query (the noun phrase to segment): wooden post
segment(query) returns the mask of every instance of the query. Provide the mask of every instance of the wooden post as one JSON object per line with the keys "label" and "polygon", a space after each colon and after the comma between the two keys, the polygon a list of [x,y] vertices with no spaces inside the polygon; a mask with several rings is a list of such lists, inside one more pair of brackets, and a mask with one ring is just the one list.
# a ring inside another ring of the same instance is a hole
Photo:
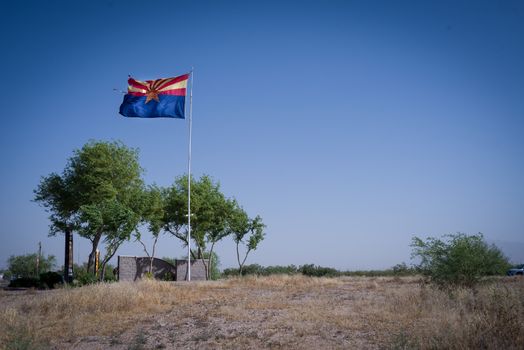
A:
{"label": "wooden post", "polygon": [[95,255],[95,276],[98,277],[99,268],[100,252],[97,248]]}
{"label": "wooden post", "polygon": [[73,236],[72,232],[68,229],[65,233],[65,244],[64,267],[64,281],[67,283],[71,283],[73,280]]}
{"label": "wooden post", "polygon": [[38,279],[40,272],[40,268],[39,270],[40,265],[41,253],[41,242],[39,242],[39,247],[38,254],[36,260],[36,276]]}

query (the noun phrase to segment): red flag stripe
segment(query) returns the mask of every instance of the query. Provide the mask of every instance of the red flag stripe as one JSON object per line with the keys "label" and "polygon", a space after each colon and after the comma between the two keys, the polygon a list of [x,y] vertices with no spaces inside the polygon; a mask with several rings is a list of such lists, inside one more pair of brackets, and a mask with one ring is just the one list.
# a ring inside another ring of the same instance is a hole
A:
{"label": "red flag stripe", "polygon": [[[158,92],[158,95],[168,95],[185,96],[186,94],[186,89],[184,88],[180,89],[175,89],[166,91]],[[128,92],[129,95],[138,96],[146,96],[147,94],[148,93],[144,93],[133,91],[132,92]]]}

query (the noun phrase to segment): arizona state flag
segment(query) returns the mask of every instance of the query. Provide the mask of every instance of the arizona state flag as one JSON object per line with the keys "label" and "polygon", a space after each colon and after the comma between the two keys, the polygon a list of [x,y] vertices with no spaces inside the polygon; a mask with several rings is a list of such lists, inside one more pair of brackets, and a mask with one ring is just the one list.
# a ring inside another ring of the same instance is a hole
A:
{"label": "arizona state flag", "polygon": [[140,81],[136,80],[130,77],[128,80],[128,92],[124,97],[123,103],[121,104],[119,113],[126,117],[153,118],[165,117],[168,118],[185,118],[185,101],[187,82],[189,78],[189,73],[178,77],[154,80]]}

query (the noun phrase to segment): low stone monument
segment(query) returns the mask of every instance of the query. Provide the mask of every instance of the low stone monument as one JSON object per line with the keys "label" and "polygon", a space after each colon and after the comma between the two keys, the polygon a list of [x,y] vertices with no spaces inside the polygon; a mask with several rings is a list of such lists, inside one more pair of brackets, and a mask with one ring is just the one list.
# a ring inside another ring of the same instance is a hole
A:
{"label": "low stone monument", "polygon": [[[146,277],[150,269],[151,258],[147,257],[125,256],[118,256],[118,281],[135,281]],[[172,264],[162,259],[157,258],[153,258],[152,271],[152,277],[159,280],[176,281],[182,281],[187,280],[187,260],[175,260],[175,265]],[[191,260],[191,281],[206,280],[205,267],[201,260]]]}

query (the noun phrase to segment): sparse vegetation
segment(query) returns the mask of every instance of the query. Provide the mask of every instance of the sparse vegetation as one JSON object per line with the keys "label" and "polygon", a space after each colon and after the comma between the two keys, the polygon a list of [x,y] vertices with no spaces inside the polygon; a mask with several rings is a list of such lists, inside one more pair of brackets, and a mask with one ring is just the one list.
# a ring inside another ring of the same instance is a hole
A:
{"label": "sparse vegetation", "polygon": [[17,348],[18,344],[29,344],[26,348],[33,348],[40,344],[46,344],[57,349],[68,348],[85,340],[91,347],[142,348],[183,348],[192,347],[215,348],[219,347],[234,348],[282,347],[287,348],[370,348],[429,349],[440,348],[455,349],[474,348],[497,349],[515,349],[524,347],[524,279],[519,277],[497,278],[493,283],[480,285],[475,290],[458,288],[451,291],[431,288],[420,282],[420,277],[352,277],[322,278],[283,274],[264,277],[252,275],[213,282],[185,283],[172,283],[147,280],[135,283],[100,283],[79,288],[58,290],[50,292],[0,292],[0,343],[5,348]]}
{"label": "sparse vegetation", "polygon": [[[282,266],[268,266],[266,267],[256,264],[247,265],[243,267],[242,272],[243,276],[249,275],[266,276],[278,274],[288,274],[286,275],[302,274],[307,276],[322,277],[354,276],[367,277],[412,276],[417,275],[417,271],[413,267],[409,267],[404,263],[400,263],[389,269],[383,270],[369,270],[347,271],[342,271],[332,268],[319,266],[312,264],[306,264],[298,267],[294,265]],[[235,276],[239,275],[239,269],[233,268],[228,268],[223,271],[223,276],[226,277]]]}

